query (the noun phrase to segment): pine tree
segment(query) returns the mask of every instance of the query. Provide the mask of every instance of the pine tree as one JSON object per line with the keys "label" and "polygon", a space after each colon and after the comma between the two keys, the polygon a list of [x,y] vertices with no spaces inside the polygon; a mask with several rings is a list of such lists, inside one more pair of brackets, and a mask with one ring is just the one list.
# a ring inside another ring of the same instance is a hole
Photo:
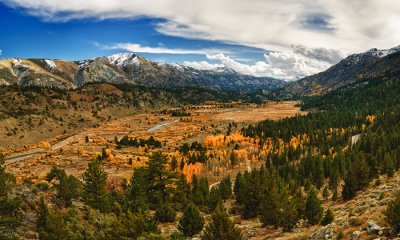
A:
{"label": "pine tree", "polygon": [[232,151],[230,155],[230,160],[232,167],[236,166],[238,163],[238,161],[236,157],[234,152]]}
{"label": "pine tree", "polygon": [[145,215],[144,217],[140,212],[138,213],[132,213],[129,211],[125,212],[127,213],[122,213],[115,222],[112,227],[112,236],[118,236],[115,238],[120,239],[137,239],[143,235],[146,231],[148,227],[146,223]]}
{"label": "pine tree", "polygon": [[242,205],[244,196],[244,191],[245,185],[244,180],[241,173],[239,172],[236,177],[234,187],[235,198],[237,203]]}
{"label": "pine tree", "polygon": [[334,220],[334,216],[332,211],[330,210],[332,209],[327,209],[324,213],[324,214],[321,220],[321,224],[325,226],[329,224]]}
{"label": "pine tree", "polygon": [[245,193],[243,197],[243,204],[242,217],[246,219],[257,217],[260,203],[260,199],[261,191],[258,172],[259,171],[255,170],[250,173],[249,178],[249,179],[246,183]]}
{"label": "pine tree", "polygon": [[395,169],[393,161],[393,159],[390,153],[386,153],[384,159],[384,164],[385,170],[384,168],[384,173],[386,173],[388,177],[393,177],[394,175]]}
{"label": "pine tree", "polygon": [[264,191],[262,197],[260,207],[260,217],[259,215],[260,220],[263,224],[263,226],[273,225],[276,229],[277,228],[279,223],[279,197],[276,185],[271,181],[270,182]]}
{"label": "pine tree", "polygon": [[154,205],[164,204],[168,202],[169,194],[171,190],[169,186],[172,182],[172,180],[176,175],[167,170],[168,161],[168,157],[160,151],[152,154],[147,163],[147,175],[146,173],[148,183],[147,184],[148,187],[147,192],[150,202]]}
{"label": "pine tree", "polygon": [[369,167],[366,161],[366,159],[365,154],[361,152],[359,154],[358,152],[354,154],[352,165],[351,167],[354,173],[355,179],[355,187],[356,191],[360,190],[367,186],[369,186],[368,185],[370,181]]}
{"label": "pine tree", "polygon": [[[64,216],[59,210],[55,209],[51,212],[47,210],[39,213],[41,214],[45,213],[46,215],[39,216],[42,218],[45,218],[45,224],[40,226],[39,225],[38,231],[40,240],[57,240],[61,238],[65,238],[68,239],[67,234],[65,230],[65,221]],[[43,210],[45,209],[41,209],[41,211]]]}
{"label": "pine tree", "polygon": [[232,186],[230,176],[228,176],[223,178],[219,185],[220,192],[221,194],[221,198],[225,201],[230,198],[231,198],[232,194]]}
{"label": "pine tree", "polygon": [[351,169],[349,170],[344,180],[344,184],[342,192],[342,196],[344,200],[348,200],[352,199],[355,195],[356,191],[354,183],[356,181],[355,178],[354,174]]}
{"label": "pine tree", "polygon": [[199,181],[198,183],[198,179],[196,175],[193,175],[192,178],[192,186],[193,184],[192,191],[192,195],[191,193],[193,203],[194,203],[199,206],[199,205],[203,205],[205,203],[205,199],[203,197],[202,190],[201,192]]}
{"label": "pine tree", "polygon": [[58,180],[58,184],[55,185],[55,186],[57,190],[57,197],[62,200],[64,204],[68,207],[71,206],[72,202],[73,199],[77,199],[80,197],[82,189],[82,185],[80,181],[78,179],[71,175],[68,176],[63,169],[60,169],[56,167],[53,167],[49,173],[47,175],[46,179],[47,181],[51,181],[54,179]]}
{"label": "pine tree", "polygon": [[328,187],[326,184],[323,190],[323,194],[322,194],[324,199],[327,200],[329,196],[329,192]]}
{"label": "pine tree", "polygon": [[9,194],[15,184],[15,180],[14,176],[6,172],[3,165],[4,161],[2,156],[0,154],[0,239],[9,240],[13,239],[17,239],[16,233],[16,229],[21,223],[21,218],[19,212],[21,201],[19,198],[10,198]]}
{"label": "pine tree", "polygon": [[352,157],[352,162],[346,175],[344,179],[345,184],[343,188],[342,195],[344,200],[348,200],[353,198],[358,190],[360,190],[367,186],[370,180],[369,169],[365,159],[365,155],[362,153],[355,153]]}
{"label": "pine tree", "polygon": [[239,229],[235,227],[233,222],[229,218],[227,213],[225,209],[223,209],[222,205],[219,205],[216,210],[212,215],[212,221],[205,227],[205,231],[202,237],[203,240],[243,240],[244,238],[241,233]]}
{"label": "pine tree", "polygon": [[221,195],[220,186],[213,186],[211,189],[208,201],[208,208],[210,212],[214,212],[218,205],[219,204],[220,204],[222,200]]}
{"label": "pine tree", "polygon": [[98,209],[103,212],[107,212],[111,209],[109,196],[105,189],[107,178],[107,174],[101,165],[100,161],[96,159],[89,163],[88,168],[85,172],[83,176],[84,186],[84,193],[83,198],[86,204],[87,204],[93,208]]}
{"label": "pine tree", "polygon": [[179,221],[178,229],[182,232],[183,232],[185,236],[190,237],[198,233],[203,229],[204,223],[204,219],[201,215],[199,210],[198,209],[194,204],[190,203],[185,209],[185,210],[182,217]]}
{"label": "pine tree", "polygon": [[130,183],[127,188],[126,195],[125,193],[126,202],[130,210],[134,213],[143,211],[147,209],[148,208],[147,191],[147,183],[148,185],[147,176],[147,172],[145,168],[143,167],[139,167],[134,170]]}
{"label": "pine tree", "polygon": [[315,189],[311,189],[309,193],[306,201],[305,210],[305,215],[308,221],[308,223],[314,225],[319,223],[322,217],[323,211],[323,207],[322,209],[321,203],[317,195],[317,193]]}
{"label": "pine tree", "polygon": [[300,219],[298,213],[297,205],[294,199],[290,198],[285,199],[287,200],[282,202],[281,207],[282,211],[279,214],[279,225],[283,227],[284,231],[291,232],[299,220]]}
{"label": "pine tree", "polygon": [[200,190],[202,194],[203,200],[204,198],[204,203],[203,203],[204,205],[207,201],[209,196],[209,186],[208,179],[206,177],[202,177],[200,181]]}
{"label": "pine tree", "polygon": [[174,201],[178,206],[179,209],[183,210],[184,206],[186,206],[188,202],[191,198],[191,188],[189,184],[187,183],[185,175],[181,174],[178,181],[177,180],[177,185],[176,190],[174,196],[173,194]]}
{"label": "pine tree", "polygon": [[161,222],[174,222],[176,217],[176,211],[171,207],[167,205],[163,205],[163,206],[158,207],[156,212],[155,215],[155,219]]}
{"label": "pine tree", "polygon": [[36,224],[38,230],[39,228],[39,231],[38,232],[47,225],[47,220],[49,213],[49,211],[45,202],[43,198],[41,198],[40,201],[39,207],[38,218]]}
{"label": "pine tree", "polygon": [[172,171],[175,171],[176,170],[178,166],[178,162],[176,157],[174,156],[171,161],[171,162],[170,166]]}

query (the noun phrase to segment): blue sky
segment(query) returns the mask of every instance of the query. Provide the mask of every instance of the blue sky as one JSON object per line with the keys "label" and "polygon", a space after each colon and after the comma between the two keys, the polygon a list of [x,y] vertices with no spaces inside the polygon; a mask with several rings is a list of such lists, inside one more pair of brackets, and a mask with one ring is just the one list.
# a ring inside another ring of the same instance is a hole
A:
{"label": "blue sky", "polygon": [[[262,60],[267,51],[263,49],[227,43],[220,41],[210,41],[199,39],[189,39],[165,35],[155,30],[156,24],[165,22],[165,20],[145,17],[126,19],[110,19],[100,20],[92,18],[78,20],[49,22],[27,14],[20,9],[12,9],[0,3],[0,20],[1,24],[0,39],[0,44],[2,51],[1,58],[43,58],[73,60],[79,60],[118,53],[127,49],[111,49],[107,47],[119,43],[136,43],[142,46],[158,48],[199,50],[206,49],[214,49],[229,56],[235,57],[238,61],[253,63],[258,60]],[[179,54],[147,53],[143,52],[139,54],[155,61],[183,63],[185,61],[195,61],[208,60],[204,54]]]}
{"label": "blue sky", "polygon": [[78,60],[108,55],[126,51],[134,52],[157,62],[177,63],[201,69],[212,69],[220,67],[228,67],[245,74],[274,77],[289,80],[293,80],[322,71],[336,63],[349,54],[365,51],[371,48],[390,48],[400,44],[400,36],[397,29],[400,24],[400,4],[390,0],[356,0],[352,1],[340,0],[196,0],[112,0],[0,0],[0,58],[40,58]]}

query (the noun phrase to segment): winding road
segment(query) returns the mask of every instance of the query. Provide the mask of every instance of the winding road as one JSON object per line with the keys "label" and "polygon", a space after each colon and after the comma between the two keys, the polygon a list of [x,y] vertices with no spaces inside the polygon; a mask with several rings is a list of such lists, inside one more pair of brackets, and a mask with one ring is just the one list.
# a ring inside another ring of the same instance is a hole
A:
{"label": "winding road", "polygon": [[[45,148],[34,148],[36,149],[32,149],[22,152],[13,154],[9,156],[4,159],[6,165],[12,164],[19,161],[42,154],[45,150]],[[53,150],[59,149],[69,144],[73,141],[74,141],[76,137],[91,136],[102,134],[105,132],[90,133],[84,132],[82,132],[68,137],[57,142],[52,145],[51,148]],[[155,132],[160,130],[167,126],[177,122],[180,120],[176,119],[173,121],[166,122],[164,123],[158,124],[148,129],[147,132]]]}

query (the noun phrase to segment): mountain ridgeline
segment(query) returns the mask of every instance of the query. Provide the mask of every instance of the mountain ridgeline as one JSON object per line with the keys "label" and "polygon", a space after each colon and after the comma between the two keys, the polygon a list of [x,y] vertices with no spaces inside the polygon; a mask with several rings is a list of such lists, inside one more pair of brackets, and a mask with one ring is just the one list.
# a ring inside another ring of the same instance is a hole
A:
{"label": "mountain ridgeline", "polygon": [[341,61],[337,64],[322,72],[311,76],[306,77],[295,82],[290,83],[277,91],[278,95],[283,96],[320,95],[341,87],[355,82],[362,79],[377,77],[383,77],[386,79],[398,79],[400,71],[400,46],[385,50],[372,49],[364,53],[351,55]]}
{"label": "mountain ridgeline", "polygon": [[110,56],[80,61],[71,61],[40,59],[8,59],[0,60],[0,85],[14,85],[48,87],[63,89],[68,89],[80,87],[88,83],[99,82],[103,82],[115,84],[130,84],[161,88],[192,87],[201,87],[216,90],[228,91],[239,90],[246,92],[252,92],[260,90],[273,90],[284,85],[284,81],[271,78],[246,75],[241,74],[229,68],[220,68],[213,70],[200,70],[177,64],[164,64],[154,62],[132,53],[121,53]]}

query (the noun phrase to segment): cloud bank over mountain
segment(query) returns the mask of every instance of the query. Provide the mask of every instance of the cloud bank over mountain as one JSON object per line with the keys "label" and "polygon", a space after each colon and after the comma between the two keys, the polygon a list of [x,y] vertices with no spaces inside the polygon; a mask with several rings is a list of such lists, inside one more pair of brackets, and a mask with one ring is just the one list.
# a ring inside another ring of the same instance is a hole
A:
{"label": "cloud bank over mountain", "polygon": [[7,6],[22,10],[31,15],[39,17],[44,21],[55,22],[85,19],[133,19],[143,17],[163,20],[155,23],[154,29],[161,34],[188,39],[203,39],[231,43],[260,48],[266,51],[265,60],[246,64],[242,63],[223,52],[216,58],[209,52],[187,49],[150,48],[146,49],[134,42],[116,45],[121,49],[143,50],[151,53],[158,52],[173,54],[209,54],[214,61],[190,61],[185,64],[203,68],[210,68],[212,64],[231,66],[236,70],[251,74],[279,76],[286,79],[293,79],[323,70],[337,62],[349,53],[365,51],[372,47],[387,48],[396,45],[400,42],[400,36],[397,32],[400,25],[400,4],[391,0],[356,0],[352,1],[340,0],[283,0],[279,1],[271,0],[221,0],[217,1],[207,0],[202,1],[186,0],[137,0],[133,1],[117,0],[112,1],[96,0],[81,1],[77,0],[60,1],[38,0],[2,0]]}

